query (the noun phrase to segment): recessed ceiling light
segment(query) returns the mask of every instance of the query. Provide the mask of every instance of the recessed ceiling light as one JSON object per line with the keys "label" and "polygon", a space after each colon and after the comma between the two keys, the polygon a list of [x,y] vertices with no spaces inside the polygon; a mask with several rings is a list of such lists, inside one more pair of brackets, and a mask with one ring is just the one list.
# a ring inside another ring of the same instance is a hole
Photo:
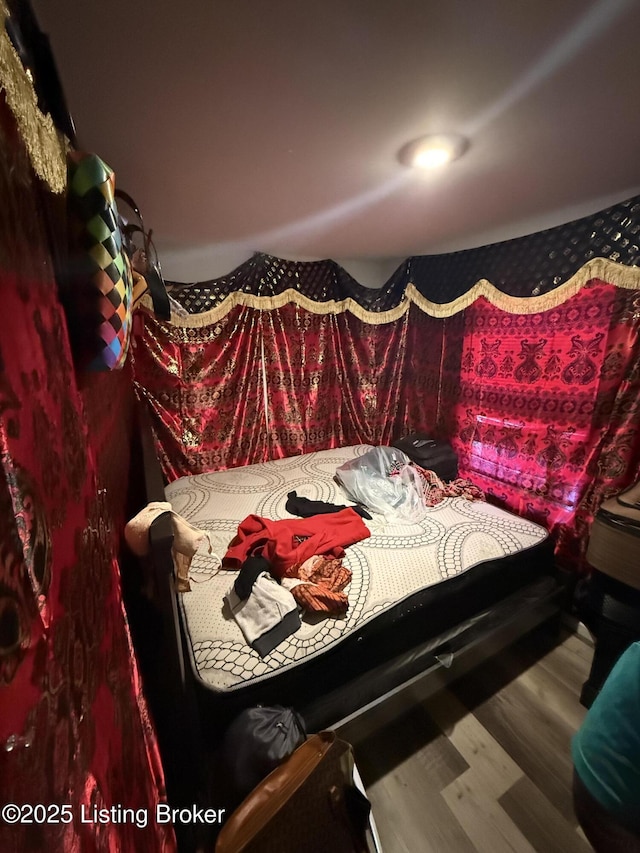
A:
{"label": "recessed ceiling light", "polygon": [[402,147],[398,154],[398,158],[404,165],[416,168],[425,169],[438,168],[459,158],[467,149],[469,145],[469,140],[458,134],[437,134],[421,137],[408,143]]}

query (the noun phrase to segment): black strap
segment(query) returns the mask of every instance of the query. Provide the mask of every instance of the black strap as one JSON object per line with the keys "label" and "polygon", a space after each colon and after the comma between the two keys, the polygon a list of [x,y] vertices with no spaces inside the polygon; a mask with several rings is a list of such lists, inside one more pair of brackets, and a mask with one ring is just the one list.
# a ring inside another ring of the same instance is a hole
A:
{"label": "black strap", "polygon": [[292,514],[300,517],[307,518],[315,515],[335,513],[348,508],[352,509],[363,518],[372,519],[371,515],[360,505],[355,505],[347,507],[346,505],[336,505],[328,502],[316,501],[297,495],[296,491],[288,492],[287,501],[285,507],[286,511]]}
{"label": "black strap", "polygon": [[159,319],[171,320],[171,310],[168,296],[156,248],[152,238],[153,229],[145,230],[143,216],[135,200],[123,190],[115,189],[115,197],[125,202],[133,211],[139,220],[140,224],[128,223],[122,228],[126,240],[130,242],[133,234],[141,234],[143,239],[143,249],[147,258],[147,269],[145,273],[145,277],[152,300],[154,312]]}

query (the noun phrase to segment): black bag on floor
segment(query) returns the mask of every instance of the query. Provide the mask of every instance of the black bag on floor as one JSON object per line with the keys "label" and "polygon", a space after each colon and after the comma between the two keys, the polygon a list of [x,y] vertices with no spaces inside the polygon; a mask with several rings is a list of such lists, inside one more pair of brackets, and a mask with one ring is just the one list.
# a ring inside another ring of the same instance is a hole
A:
{"label": "black bag on floor", "polygon": [[239,801],[245,797],[271,772],[291,755],[306,738],[306,729],[303,719],[294,709],[278,706],[256,706],[241,712],[226,730],[221,747],[221,755],[228,789]]}
{"label": "black bag on floor", "polygon": [[433,471],[443,480],[448,482],[457,478],[458,474],[458,462],[456,453],[448,442],[434,439],[423,433],[414,433],[394,441],[392,446],[404,452],[411,460],[422,468]]}

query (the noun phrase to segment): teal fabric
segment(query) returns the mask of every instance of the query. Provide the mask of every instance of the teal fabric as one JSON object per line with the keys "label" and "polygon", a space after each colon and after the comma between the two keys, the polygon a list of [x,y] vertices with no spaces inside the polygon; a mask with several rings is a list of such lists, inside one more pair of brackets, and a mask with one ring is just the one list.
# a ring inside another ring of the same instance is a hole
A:
{"label": "teal fabric", "polygon": [[626,650],[615,665],[572,742],[572,756],[576,771],[589,791],[602,806],[615,815],[640,824],[640,642],[635,642]]}

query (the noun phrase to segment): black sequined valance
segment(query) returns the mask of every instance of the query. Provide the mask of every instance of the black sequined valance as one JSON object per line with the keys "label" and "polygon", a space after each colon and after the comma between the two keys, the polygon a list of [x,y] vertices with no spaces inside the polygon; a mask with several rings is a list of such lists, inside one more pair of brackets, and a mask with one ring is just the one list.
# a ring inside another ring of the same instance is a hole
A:
{"label": "black sequined valance", "polygon": [[226,276],[208,281],[189,284],[169,282],[171,296],[190,313],[206,312],[218,306],[231,293],[244,293],[262,297],[273,297],[291,289],[316,302],[339,301],[350,298],[368,311],[377,312],[385,311],[396,306],[401,302],[404,290],[404,282],[400,278],[396,284],[389,286],[389,282],[380,289],[366,287],[360,284],[343,268],[333,260],[323,260],[312,262],[296,262],[258,253]]}
{"label": "black sequined valance", "polygon": [[640,261],[640,195],[598,213],[546,230],[518,238],[468,250],[445,254],[411,257],[407,262],[407,282],[411,281],[425,297],[434,302],[443,303],[452,301],[466,292],[480,279],[488,280],[501,292],[518,297],[538,296],[549,292],[567,281],[585,264],[595,258],[603,258],[628,266],[638,265]]}
{"label": "black sequined valance", "polygon": [[227,275],[213,280],[188,284],[169,282],[171,295],[189,314],[202,314],[218,307],[233,293],[257,297],[275,297],[290,291],[319,304],[348,300],[364,312],[379,314],[397,309],[409,294],[419,303],[420,297],[437,306],[453,303],[481,282],[489,283],[498,293],[511,297],[541,297],[566,283],[584,267],[599,258],[626,267],[636,267],[640,262],[640,197],[635,197],[595,214],[540,232],[511,240],[453,253],[409,257],[381,288],[363,287],[335,261],[296,262],[258,253]]}

